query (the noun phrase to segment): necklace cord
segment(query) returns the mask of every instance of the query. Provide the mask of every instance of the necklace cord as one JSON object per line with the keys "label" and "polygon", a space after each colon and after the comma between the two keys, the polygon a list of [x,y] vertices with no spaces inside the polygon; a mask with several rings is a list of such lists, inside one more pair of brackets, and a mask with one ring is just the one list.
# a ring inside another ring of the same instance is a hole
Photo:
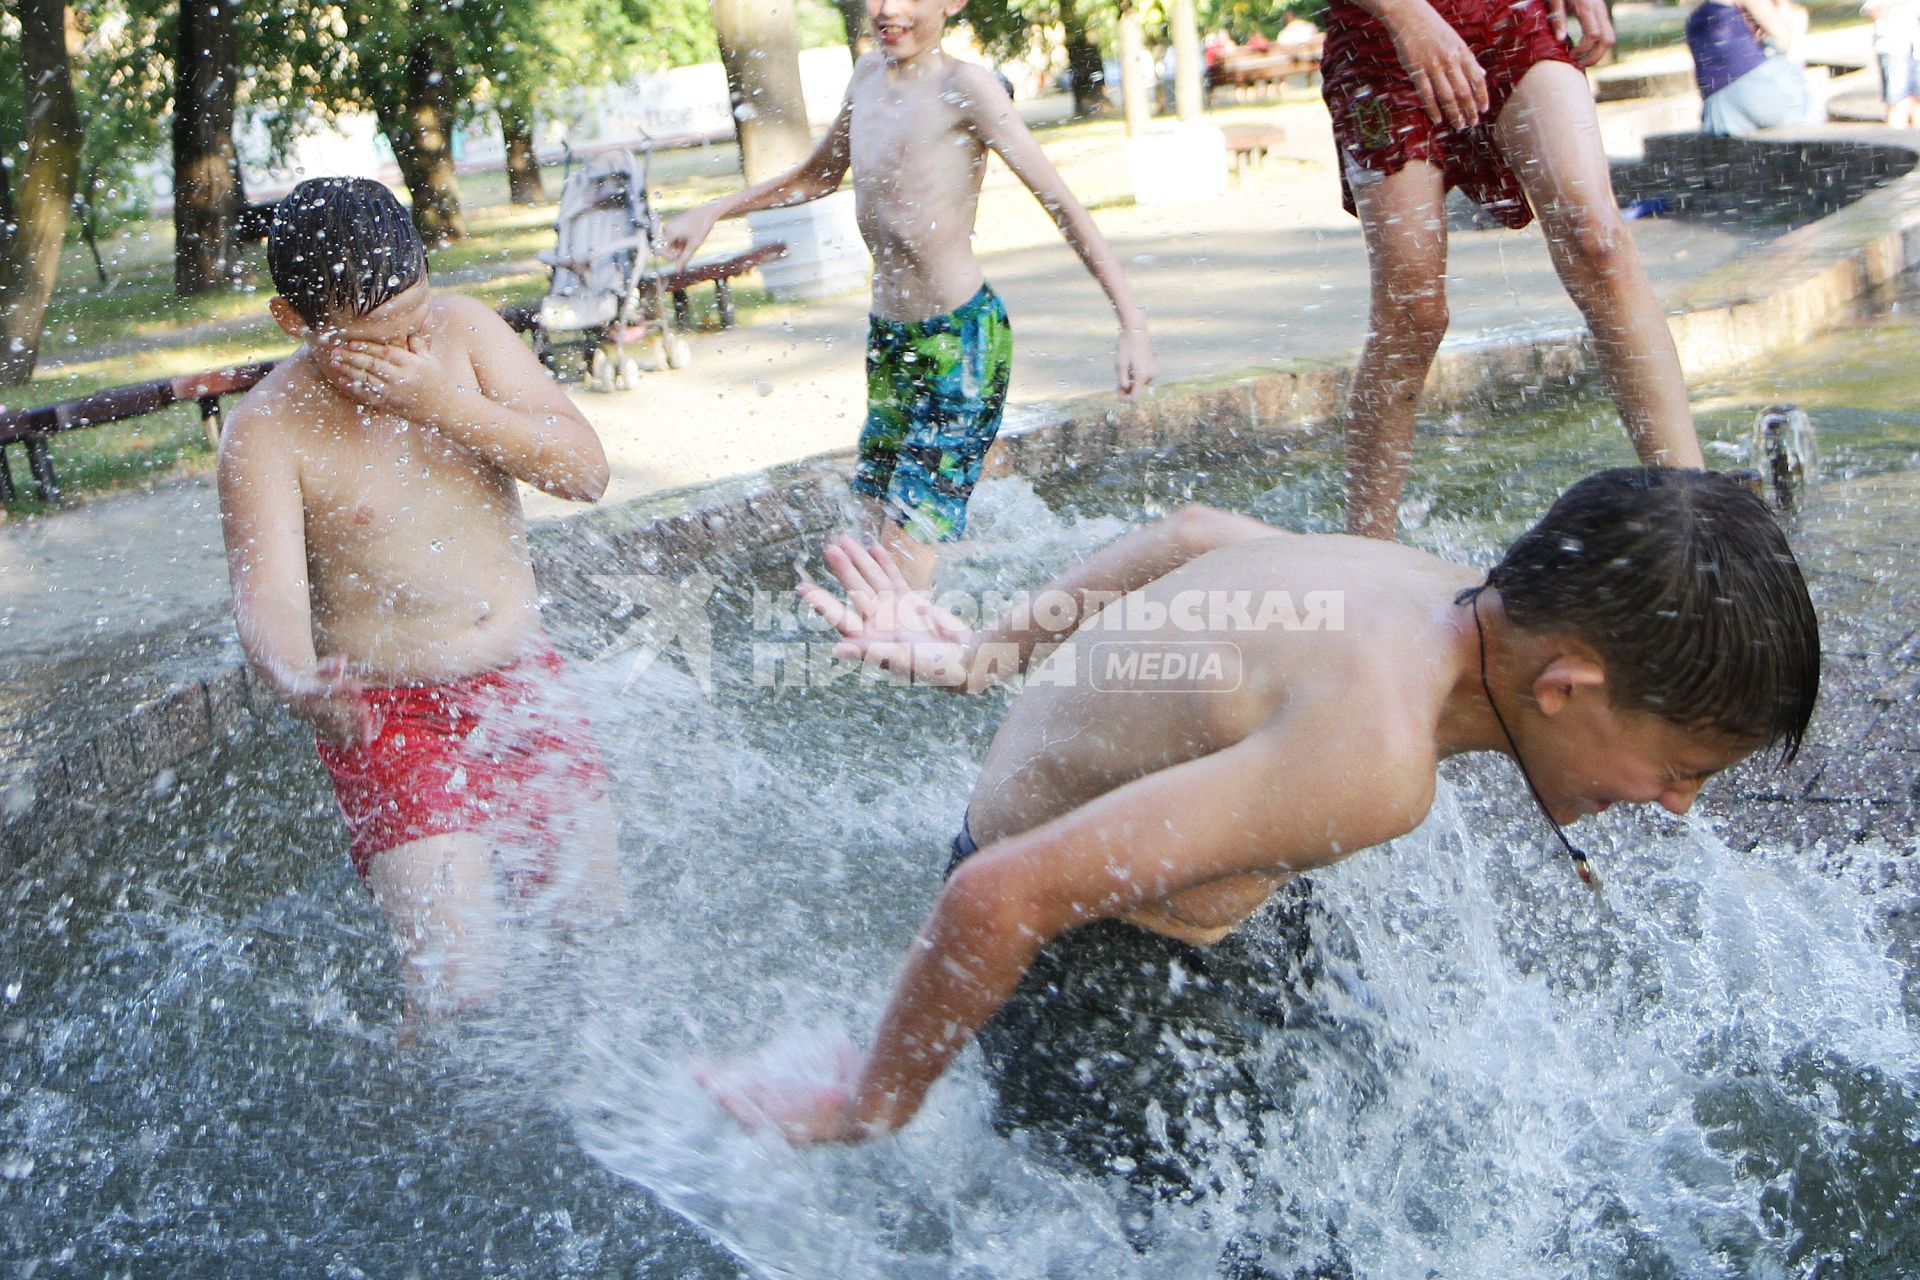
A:
{"label": "necklace cord", "polygon": [[1485,584],[1472,590],[1470,600],[1478,641],[1480,682],[1490,709],[1508,744],[1513,758],[1538,808],[1573,861],[1576,870],[1583,882],[1597,892],[1599,883],[1586,852],[1572,845],[1560,823],[1552,816],[1540,791],[1534,782],[1522,758],[1516,741],[1494,698],[1487,672],[1487,653],[1484,629],[1478,609],[1480,595]]}

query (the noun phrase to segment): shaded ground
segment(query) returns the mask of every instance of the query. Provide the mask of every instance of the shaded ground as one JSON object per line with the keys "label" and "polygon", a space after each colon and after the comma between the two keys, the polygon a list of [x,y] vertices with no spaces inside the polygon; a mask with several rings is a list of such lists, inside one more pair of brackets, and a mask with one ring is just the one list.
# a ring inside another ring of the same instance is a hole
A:
{"label": "shaded ground", "polygon": [[1897,842],[1910,841],[1920,826],[1920,473],[1904,472],[1830,486],[1824,501],[1806,514],[1795,542],[1822,618],[1825,659],[1821,704],[1802,757],[1786,770],[1764,769],[1750,763],[1717,787],[1722,799],[1707,808],[1728,815],[1729,831],[1750,842],[1782,841],[1805,849],[1823,841],[1831,848],[1876,835]]}

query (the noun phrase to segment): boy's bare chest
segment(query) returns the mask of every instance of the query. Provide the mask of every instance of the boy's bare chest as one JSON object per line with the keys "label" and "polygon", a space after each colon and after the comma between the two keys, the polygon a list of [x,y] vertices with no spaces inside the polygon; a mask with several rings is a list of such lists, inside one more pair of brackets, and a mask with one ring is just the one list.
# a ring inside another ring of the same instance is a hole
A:
{"label": "boy's bare chest", "polygon": [[419,540],[428,544],[490,525],[505,514],[510,482],[466,448],[430,429],[376,416],[342,430],[333,448],[312,450],[301,461],[301,486],[310,537],[344,552],[351,548],[400,550]]}
{"label": "boy's bare chest", "polygon": [[903,198],[918,192],[932,197],[969,184],[982,161],[984,149],[965,124],[957,108],[936,92],[917,92],[891,97],[884,88],[855,100],[850,129],[850,156],[857,181],[864,190],[896,193]]}

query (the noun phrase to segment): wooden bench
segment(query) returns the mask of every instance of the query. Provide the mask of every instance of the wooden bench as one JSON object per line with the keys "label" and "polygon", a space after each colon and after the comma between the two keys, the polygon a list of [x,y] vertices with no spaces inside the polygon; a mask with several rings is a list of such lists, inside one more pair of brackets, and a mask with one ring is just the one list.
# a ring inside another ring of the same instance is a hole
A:
{"label": "wooden bench", "polygon": [[643,287],[651,286],[672,295],[676,323],[683,329],[691,326],[691,314],[687,290],[697,284],[711,281],[715,286],[718,316],[723,329],[734,327],[736,317],[731,288],[731,279],[787,255],[787,246],[781,242],[773,242],[732,254],[692,260],[685,269],[660,273],[651,273],[642,280]]}
{"label": "wooden bench", "polygon": [[217,445],[221,422],[220,396],[247,390],[259,382],[274,366],[274,362],[261,362],[112,388],[81,398],[38,407],[0,412],[0,504],[10,505],[17,497],[5,448],[16,443],[24,447],[38,498],[50,504],[60,505],[61,497],[49,449],[49,439],[56,433],[130,419],[190,401],[198,404],[209,441]]}
{"label": "wooden bench", "polygon": [[1220,126],[1233,161],[1235,174],[1239,175],[1245,167],[1256,165],[1264,160],[1269,150],[1276,147],[1285,140],[1286,134],[1282,127],[1265,123],[1237,123]]}
{"label": "wooden bench", "polygon": [[[715,284],[717,309],[722,328],[731,328],[737,321],[731,286],[732,279],[786,255],[787,247],[783,242],[773,242],[734,253],[693,260],[684,269],[649,272],[638,279],[638,288],[672,296],[676,324],[683,328],[691,326],[691,312],[688,291],[696,285],[710,281]],[[535,301],[501,308],[501,316],[518,332],[531,332],[538,326],[541,303]]]}
{"label": "wooden bench", "polygon": [[1206,94],[1210,103],[1214,90],[1222,88],[1238,89],[1263,85],[1279,85],[1292,76],[1304,75],[1310,78],[1319,72],[1323,40],[1305,44],[1282,46],[1276,45],[1261,51],[1238,49],[1225,51],[1206,71]]}

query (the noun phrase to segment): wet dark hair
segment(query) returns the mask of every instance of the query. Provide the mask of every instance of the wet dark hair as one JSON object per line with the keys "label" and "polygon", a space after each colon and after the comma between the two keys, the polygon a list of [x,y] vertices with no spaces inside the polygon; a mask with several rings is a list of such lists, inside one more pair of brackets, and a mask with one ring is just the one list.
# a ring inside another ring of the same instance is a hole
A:
{"label": "wet dark hair", "polygon": [[1733,478],[1698,470],[1623,468],[1595,473],[1570,488],[1487,576],[1512,622],[1532,632],[1568,632],[1599,652],[1615,704],[1651,712],[1689,729],[1710,729],[1761,742],[1789,762],[1800,748],[1818,693],[1820,658],[1818,623],[1803,577],[1776,518],[1761,499]]}
{"label": "wet dark hair", "polygon": [[364,316],[426,276],[425,247],[407,212],[385,185],[365,178],[327,177],[303,181],[274,206],[269,231],[267,262],[276,288],[310,326]]}

